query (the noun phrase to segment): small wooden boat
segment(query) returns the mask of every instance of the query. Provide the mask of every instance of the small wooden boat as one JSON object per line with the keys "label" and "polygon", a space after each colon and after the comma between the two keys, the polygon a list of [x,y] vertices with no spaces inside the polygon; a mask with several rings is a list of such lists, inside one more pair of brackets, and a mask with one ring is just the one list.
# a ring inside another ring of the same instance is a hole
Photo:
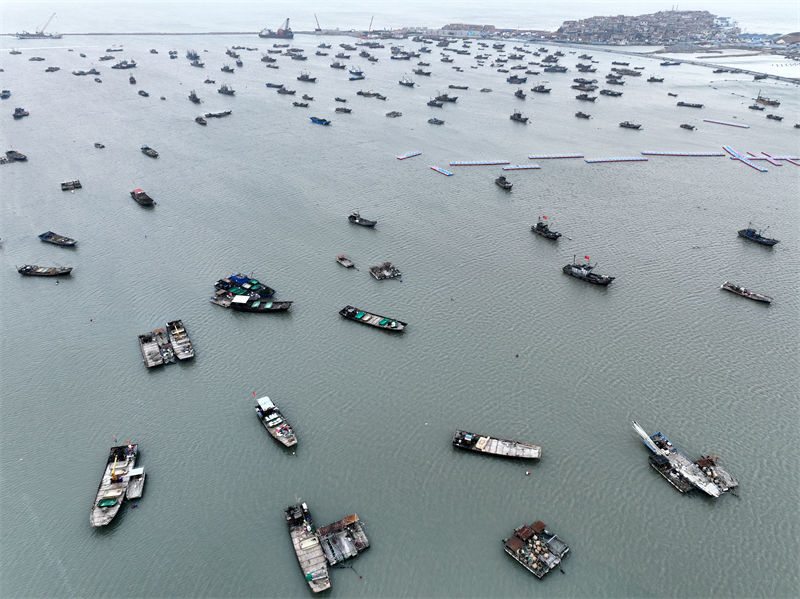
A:
{"label": "small wooden boat", "polygon": [[695,126],[690,124],[681,124],[680,127],[681,128],[688,130],[694,130],[695,128]]}
{"label": "small wooden boat", "polygon": [[148,194],[141,189],[136,189],[130,192],[131,197],[138,203],[143,206],[153,206],[155,202],[152,199]]}
{"label": "small wooden boat", "polygon": [[66,181],[61,183],[61,187],[62,191],[71,191],[77,189],[81,189],[82,187],[80,180],[73,180],[71,181]]}
{"label": "small wooden boat", "polygon": [[206,126],[207,124],[207,120],[201,116],[199,116],[195,118],[195,122],[201,125]]}
{"label": "small wooden boat", "polygon": [[501,176],[495,179],[495,184],[505,190],[510,191],[514,185],[508,181],[505,176]]}
{"label": "small wooden boat", "polygon": [[378,221],[374,220],[371,220],[361,217],[359,212],[355,211],[348,216],[349,222],[360,225],[366,227],[374,227]]}
{"label": "small wooden boat", "polygon": [[351,320],[379,328],[384,330],[393,331],[403,331],[408,323],[360,310],[350,305],[348,305],[338,312],[340,315]]}
{"label": "small wooden boat", "polygon": [[158,153],[157,151],[150,147],[146,145],[142,145],[141,148],[142,153],[143,153],[148,156],[153,158],[157,158],[159,154]]}
{"label": "small wooden boat", "polygon": [[166,328],[174,354],[178,360],[185,360],[193,358],[195,354],[194,349],[184,326],[181,320],[166,322]]}
{"label": "small wooden boat", "polygon": [[355,266],[355,264],[348,258],[343,254],[341,254],[336,257],[336,261],[340,264],[346,268],[350,268]]}
{"label": "small wooden boat", "polygon": [[336,107],[335,110],[335,112],[340,113],[346,113],[348,114],[352,112],[352,109],[343,107]]}
{"label": "small wooden boat", "polygon": [[463,449],[474,451],[481,453],[510,457],[532,459],[537,459],[541,457],[541,447],[532,444],[490,437],[467,432],[462,430],[457,430],[454,435],[452,442],[454,446]]}
{"label": "small wooden boat", "polygon": [[769,304],[772,300],[771,297],[751,291],[742,286],[731,283],[727,281],[721,285],[721,289],[726,290],[749,299]]}
{"label": "small wooden boat", "polygon": [[46,242],[61,246],[66,246],[71,247],[78,243],[74,239],[57,234],[51,231],[48,231],[39,235],[38,234],[39,239]]}
{"label": "small wooden boat", "polygon": [[292,428],[280,411],[274,404],[269,397],[265,396],[257,399],[256,412],[260,421],[264,426],[272,437],[287,447],[291,447],[297,445],[297,438]]}
{"label": "small wooden boat", "polygon": [[260,313],[277,312],[281,312],[288,311],[292,305],[293,301],[274,301],[270,299],[248,296],[233,296],[229,307],[235,311]]}
{"label": "small wooden boat", "polygon": [[23,275],[30,276],[51,276],[70,275],[73,267],[42,267],[35,265],[25,265],[17,268],[18,272]]}
{"label": "small wooden boat", "polygon": [[94,527],[107,525],[118,513],[125,498],[125,494],[129,486],[129,475],[134,468],[138,453],[138,444],[129,444],[125,446],[112,447],[108,456],[104,472],[91,508],[90,517],[90,524]]}
{"label": "small wooden boat", "polygon": [[629,121],[624,121],[619,123],[619,126],[623,128],[637,129],[637,130],[641,128],[641,124],[637,124]]}
{"label": "small wooden boat", "polygon": [[165,364],[164,358],[160,350],[158,341],[153,332],[150,332],[138,335],[138,340],[143,360],[147,368],[151,368]]}

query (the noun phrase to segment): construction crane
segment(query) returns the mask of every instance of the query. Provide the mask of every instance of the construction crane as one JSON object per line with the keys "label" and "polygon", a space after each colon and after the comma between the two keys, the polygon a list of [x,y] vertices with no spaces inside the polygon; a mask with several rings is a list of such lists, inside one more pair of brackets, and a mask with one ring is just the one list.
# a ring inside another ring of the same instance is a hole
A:
{"label": "construction crane", "polygon": [[57,14],[54,12],[45,23],[37,32],[39,34],[43,34],[45,30],[55,16]]}

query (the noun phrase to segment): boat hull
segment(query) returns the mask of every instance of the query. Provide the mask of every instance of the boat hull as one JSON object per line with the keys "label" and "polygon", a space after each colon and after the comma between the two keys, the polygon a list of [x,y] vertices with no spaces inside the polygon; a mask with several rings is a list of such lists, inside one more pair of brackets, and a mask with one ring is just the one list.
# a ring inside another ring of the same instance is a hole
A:
{"label": "boat hull", "polygon": [[357,322],[375,327],[383,330],[396,332],[403,331],[407,323],[361,310],[349,305],[338,311],[340,315],[346,318]]}

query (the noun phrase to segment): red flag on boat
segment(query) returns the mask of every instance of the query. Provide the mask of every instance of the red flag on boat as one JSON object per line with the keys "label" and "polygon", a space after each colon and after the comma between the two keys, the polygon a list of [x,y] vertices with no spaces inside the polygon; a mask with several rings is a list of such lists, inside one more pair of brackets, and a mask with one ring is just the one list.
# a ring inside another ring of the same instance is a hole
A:
{"label": "red flag on boat", "polygon": [[542,218],[546,220],[547,218],[547,216],[542,216]]}
{"label": "red flag on boat", "polygon": [[589,256],[585,256],[585,259],[590,260],[590,257]]}
{"label": "red flag on boat", "polygon": [[252,392],[253,396],[256,397],[256,393],[254,392]]}

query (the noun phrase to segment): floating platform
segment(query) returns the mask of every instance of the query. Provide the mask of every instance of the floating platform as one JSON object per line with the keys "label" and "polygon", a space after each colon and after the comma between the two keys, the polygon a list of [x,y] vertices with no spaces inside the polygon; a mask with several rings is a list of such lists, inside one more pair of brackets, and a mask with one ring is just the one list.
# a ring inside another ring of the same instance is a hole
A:
{"label": "floating platform", "polygon": [[590,164],[601,163],[624,162],[636,162],[647,161],[647,158],[637,157],[624,157],[620,158],[614,158],[592,159],[586,159],[585,162]]}
{"label": "floating platform", "polygon": [[578,154],[562,154],[558,155],[529,155],[528,158],[533,160],[542,159],[556,159],[579,158],[584,158],[584,155]]}
{"label": "floating platform", "polygon": [[317,536],[319,540],[327,561],[332,566],[356,556],[370,545],[362,523],[355,513],[334,523],[317,529]]}
{"label": "floating platform", "polygon": [[729,154],[731,160],[738,160],[746,164],[752,168],[759,171],[763,173],[768,172],[768,170],[757,165],[752,162],[748,158],[743,156],[729,146],[723,146],[723,149]]}
{"label": "floating platform", "polygon": [[646,151],[642,151],[641,154],[648,156],[669,156],[692,157],[724,157],[726,153],[716,152],[666,152]]}
{"label": "floating platform", "polygon": [[446,176],[452,176],[453,174],[452,172],[442,169],[436,166],[431,165],[429,168]]}
{"label": "floating platform", "polygon": [[513,165],[509,166],[505,166],[501,169],[505,171],[522,170],[532,170],[541,169],[540,165]]}
{"label": "floating platform", "polygon": [[703,121],[708,123],[724,125],[736,127],[741,128],[750,128],[750,126],[748,125],[737,123],[728,122],[710,119],[703,119]]}
{"label": "floating platform", "polygon": [[402,160],[413,157],[418,156],[422,154],[422,152],[411,152],[395,157],[399,160]]}
{"label": "floating platform", "polygon": [[505,165],[510,164],[510,161],[499,160],[495,161],[452,161],[448,164],[451,166],[482,166]]}

